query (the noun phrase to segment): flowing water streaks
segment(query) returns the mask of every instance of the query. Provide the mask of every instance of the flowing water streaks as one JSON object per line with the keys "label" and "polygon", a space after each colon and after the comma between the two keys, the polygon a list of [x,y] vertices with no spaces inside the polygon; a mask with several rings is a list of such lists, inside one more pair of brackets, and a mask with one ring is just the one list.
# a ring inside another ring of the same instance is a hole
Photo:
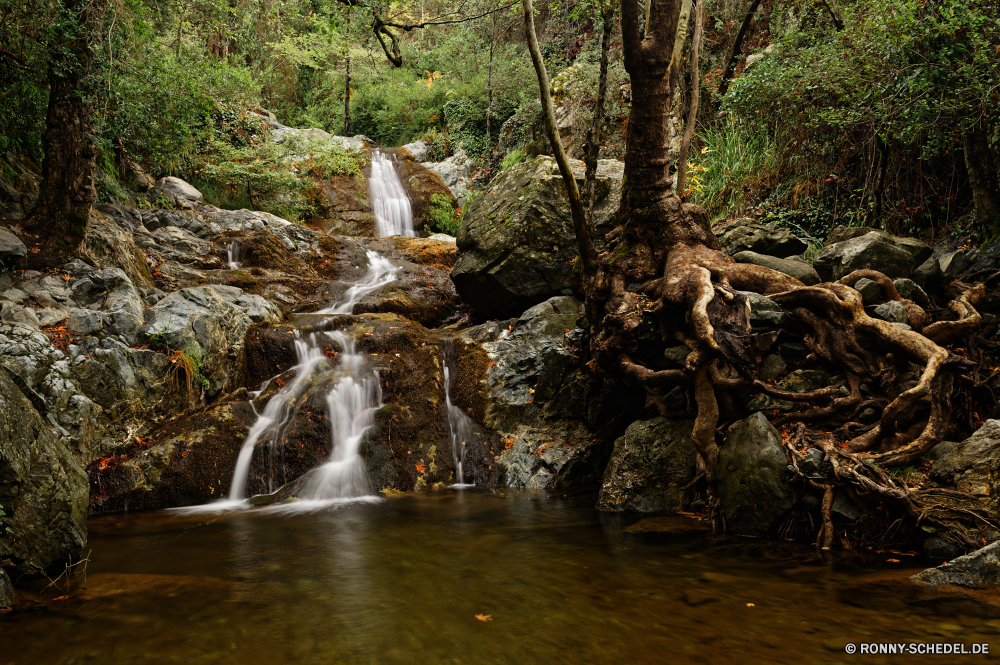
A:
{"label": "flowing water streaks", "polygon": [[232,240],[227,245],[227,263],[230,269],[235,270],[241,268],[239,252],[240,250],[239,240]]}
{"label": "flowing water streaks", "polygon": [[450,392],[450,380],[455,368],[454,352],[452,340],[447,340],[442,343],[444,359],[444,385],[449,426],[449,436],[455,469],[456,486],[466,486],[463,468],[468,448],[472,442],[474,436],[480,436],[479,426],[459,407],[452,403]]}
{"label": "flowing water streaks", "polygon": [[409,199],[397,173],[391,157],[379,151],[373,151],[371,161],[371,173],[369,179],[369,185],[372,206],[376,219],[379,236],[404,236],[415,237],[412,209]]}

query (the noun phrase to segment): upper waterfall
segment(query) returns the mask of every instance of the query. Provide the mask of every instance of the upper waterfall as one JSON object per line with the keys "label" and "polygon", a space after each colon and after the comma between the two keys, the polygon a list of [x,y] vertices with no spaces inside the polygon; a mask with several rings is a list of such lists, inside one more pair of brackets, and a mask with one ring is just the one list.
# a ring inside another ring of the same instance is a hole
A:
{"label": "upper waterfall", "polygon": [[379,151],[373,151],[371,159],[371,171],[369,182],[371,202],[376,218],[379,237],[394,236],[403,236],[416,237],[411,204],[393,163],[392,158]]}

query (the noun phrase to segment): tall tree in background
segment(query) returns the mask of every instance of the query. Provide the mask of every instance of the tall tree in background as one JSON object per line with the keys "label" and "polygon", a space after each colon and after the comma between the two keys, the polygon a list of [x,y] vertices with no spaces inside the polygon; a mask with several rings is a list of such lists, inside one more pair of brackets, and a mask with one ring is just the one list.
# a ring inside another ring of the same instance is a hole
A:
{"label": "tall tree in background", "polygon": [[91,37],[97,30],[104,4],[101,0],[66,0],[57,6],[57,16],[52,29],[53,37],[48,68],[49,96],[43,144],[42,182],[34,210],[24,224],[25,231],[35,237],[34,246],[30,247],[28,262],[33,267],[52,267],[78,254],[84,239],[91,208],[96,198],[95,179],[97,151],[94,134],[91,81],[94,58]]}

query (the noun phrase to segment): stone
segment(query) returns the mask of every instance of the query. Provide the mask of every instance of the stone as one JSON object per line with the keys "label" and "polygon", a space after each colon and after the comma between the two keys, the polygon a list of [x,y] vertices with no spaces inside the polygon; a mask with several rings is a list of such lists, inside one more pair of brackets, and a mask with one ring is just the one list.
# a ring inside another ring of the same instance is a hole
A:
{"label": "stone", "polygon": [[941,441],[923,455],[923,459],[932,461],[936,461],[952,453],[960,444],[959,442],[949,441]]}
{"label": "stone", "polygon": [[953,251],[941,255],[937,257],[938,265],[943,275],[948,278],[955,279],[972,264],[968,254],[963,251]]}
{"label": "stone", "polygon": [[856,521],[861,515],[861,511],[857,506],[842,489],[837,489],[831,507],[831,515],[840,519],[851,522]]}
{"label": "stone", "polygon": [[[88,224],[84,243],[85,255],[98,268],[112,267],[121,269],[131,282],[138,288],[153,288],[153,279],[144,254],[137,244],[128,221],[120,222],[93,209]],[[126,220],[126,215],[119,211],[118,219]]]}
{"label": "stone", "polygon": [[893,280],[893,284],[902,298],[912,300],[912,296],[916,293],[918,288],[916,284],[912,279],[904,278],[898,278]]}
{"label": "stone", "polygon": [[776,303],[765,296],[752,292],[739,292],[747,297],[750,307],[750,325],[780,326],[785,324],[788,318],[783,309]]}
{"label": "stone", "polygon": [[912,276],[913,281],[925,290],[932,290],[937,288],[941,283],[943,279],[943,273],[937,258],[931,257],[922,263],[913,271]]}
{"label": "stone", "polygon": [[1000,540],[964,556],[961,556],[935,568],[928,569],[914,575],[909,579],[931,585],[953,585],[972,588],[993,587],[1000,585]]}
{"label": "stone", "polygon": [[691,438],[693,420],[668,420],[663,417],[633,422],[622,436],[615,441],[610,461],[605,472],[597,505],[599,511],[671,512],[681,510],[684,488],[695,478],[697,451]]}
{"label": "stone", "polygon": [[765,357],[758,367],[758,374],[761,379],[767,381],[775,379],[786,371],[787,365],[783,359],[778,354],[772,353]]}
{"label": "stone", "polygon": [[775,225],[757,223],[749,218],[742,218],[729,222],[715,225],[713,229],[725,252],[734,258],[737,253],[747,251],[772,257],[784,258],[802,253],[808,249],[808,243],[794,235],[788,228]]}
{"label": "stone", "polygon": [[0,609],[5,609],[11,607],[14,601],[14,590],[8,575],[4,569],[0,567]]}
{"label": "stone", "polygon": [[880,285],[873,280],[866,278],[862,278],[855,283],[854,289],[858,291],[861,295],[865,305],[873,304],[882,298],[882,289]]}
{"label": "stone", "polygon": [[191,203],[201,203],[204,199],[203,194],[193,186],[181,179],[173,176],[168,176],[158,180],[154,187],[150,188],[147,193],[147,197],[153,200],[163,195],[178,203],[182,201],[187,201]]}
{"label": "stone", "polygon": [[26,256],[27,250],[24,244],[14,234],[4,227],[0,227],[0,260],[8,260],[8,257],[21,258]]}
{"label": "stone", "polygon": [[727,528],[737,535],[757,537],[765,536],[796,503],[795,492],[786,480],[788,461],[781,443],[781,436],[762,413],[757,412],[741,422],[731,430],[720,450],[716,470],[718,494],[726,520]]}
{"label": "stone", "polygon": [[401,146],[412,154],[414,159],[418,162],[426,162],[428,158],[429,147],[427,143],[423,141],[418,141]]}
{"label": "stone", "polygon": [[437,240],[452,243],[456,243],[456,238],[447,234],[441,233],[436,233],[432,235],[427,239],[433,240]]}
{"label": "stone", "polygon": [[914,255],[908,245],[902,243],[897,239],[878,232],[871,232],[864,235],[841,242],[826,245],[814,258],[813,266],[824,281],[836,281],[856,270],[869,269],[881,272],[890,278],[909,277],[915,264]]}
{"label": "stone", "polygon": [[59,570],[69,561],[80,557],[87,539],[86,510],[89,491],[86,474],[63,443],[55,438],[49,426],[17,385],[12,374],[0,366],[0,503],[6,513],[2,523],[13,532],[0,529],[0,560],[6,559],[21,572],[29,574]]}
{"label": "stone", "polygon": [[686,365],[686,361],[692,350],[686,345],[680,345],[666,348],[663,355],[665,363],[672,369],[683,369]]}
{"label": "stone", "polygon": [[963,553],[959,547],[939,537],[930,537],[925,540],[923,550],[924,554],[929,557],[948,561],[960,556]]}
{"label": "stone", "polygon": [[[564,185],[553,158],[540,157],[510,167],[491,183],[491,189],[476,198],[467,208],[457,238],[458,256],[451,277],[461,298],[486,318],[506,318],[517,315],[529,307],[554,296],[571,295],[573,287],[572,267],[577,251]],[[624,166],[615,160],[600,160],[598,170],[594,219],[596,228],[595,239],[600,239],[609,231],[613,214],[617,212]],[[582,166],[574,165],[574,175],[582,187],[584,174]]]}
{"label": "stone", "polygon": [[908,315],[903,305],[897,301],[889,301],[875,307],[874,311],[876,315],[883,320],[893,323],[909,324],[909,320]]}
{"label": "stone", "polygon": [[965,440],[960,443],[950,452],[946,452],[933,464],[930,474],[931,479],[941,484],[975,496],[995,510],[1000,508],[1000,420],[989,419],[985,422],[982,427]]}
{"label": "stone", "polygon": [[915,265],[919,265],[931,256],[933,250],[925,243],[917,239],[892,235],[882,230],[863,227],[851,227],[837,226],[831,231],[823,247],[842,242],[867,235],[871,233],[877,233],[891,240],[898,246],[909,252],[913,257]]}
{"label": "stone", "polygon": [[742,251],[733,255],[733,259],[740,263],[747,263],[766,267],[777,271],[795,278],[807,286],[818,284],[821,280],[818,274],[811,265],[800,260],[788,259],[782,259],[750,251]]}
{"label": "stone", "polygon": [[70,316],[66,325],[67,329],[76,334],[81,335],[91,335],[101,330],[104,325],[104,315],[99,312],[81,309],[73,312]]}
{"label": "stone", "polygon": [[801,472],[809,476],[815,476],[823,474],[829,469],[830,464],[824,460],[825,456],[822,450],[815,448],[809,448],[806,452],[804,459],[797,462]]}
{"label": "stone", "polygon": [[441,179],[457,200],[459,207],[465,206],[472,180],[472,175],[475,170],[475,163],[466,153],[464,149],[460,147],[452,156],[441,162],[430,162],[424,163],[425,167],[439,175]]}

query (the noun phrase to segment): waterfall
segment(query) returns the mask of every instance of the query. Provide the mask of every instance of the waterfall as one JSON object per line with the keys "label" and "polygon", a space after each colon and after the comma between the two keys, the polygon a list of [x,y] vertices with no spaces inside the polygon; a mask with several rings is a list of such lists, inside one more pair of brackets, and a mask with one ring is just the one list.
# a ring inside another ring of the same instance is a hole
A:
{"label": "waterfall", "polygon": [[[245,498],[253,453],[261,441],[277,444],[283,431],[295,414],[295,403],[313,380],[314,375],[321,369],[332,371],[341,370],[344,374],[331,388],[327,396],[328,413],[332,436],[330,460],[318,469],[308,485],[302,498],[327,499],[359,497],[372,494],[364,464],[358,451],[365,432],[371,426],[373,413],[381,404],[381,389],[377,372],[366,370],[363,356],[354,351],[354,340],[340,331],[328,333],[312,333],[304,338],[296,331],[295,346],[298,362],[293,368],[296,376],[273,395],[246,437],[237,461],[229,495],[229,502],[242,502]],[[395,280],[399,268],[377,253],[368,251],[369,268],[359,281],[348,289],[340,300],[318,314],[350,314],[354,306],[361,297]],[[341,362],[334,368],[325,355],[321,338],[331,340],[341,348]]]}
{"label": "waterfall", "polygon": [[374,151],[372,155],[371,170],[369,181],[371,202],[376,218],[379,237],[394,236],[415,236],[411,204],[390,157],[379,151]]}
{"label": "waterfall", "polygon": [[227,261],[229,268],[235,270],[240,268],[239,253],[240,246],[238,240],[233,240],[227,244]]}
{"label": "waterfall", "polygon": [[450,395],[450,379],[455,366],[454,359],[453,344],[451,340],[446,340],[442,346],[444,358],[444,385],[449,426],[449,435],[455,471],[456,486],[465,486],[464,472],[463,468],[467,451],[467,446],[472,443],[472,436],[479,436],[479,428],[471,418],[459,407],[453,404]]}

